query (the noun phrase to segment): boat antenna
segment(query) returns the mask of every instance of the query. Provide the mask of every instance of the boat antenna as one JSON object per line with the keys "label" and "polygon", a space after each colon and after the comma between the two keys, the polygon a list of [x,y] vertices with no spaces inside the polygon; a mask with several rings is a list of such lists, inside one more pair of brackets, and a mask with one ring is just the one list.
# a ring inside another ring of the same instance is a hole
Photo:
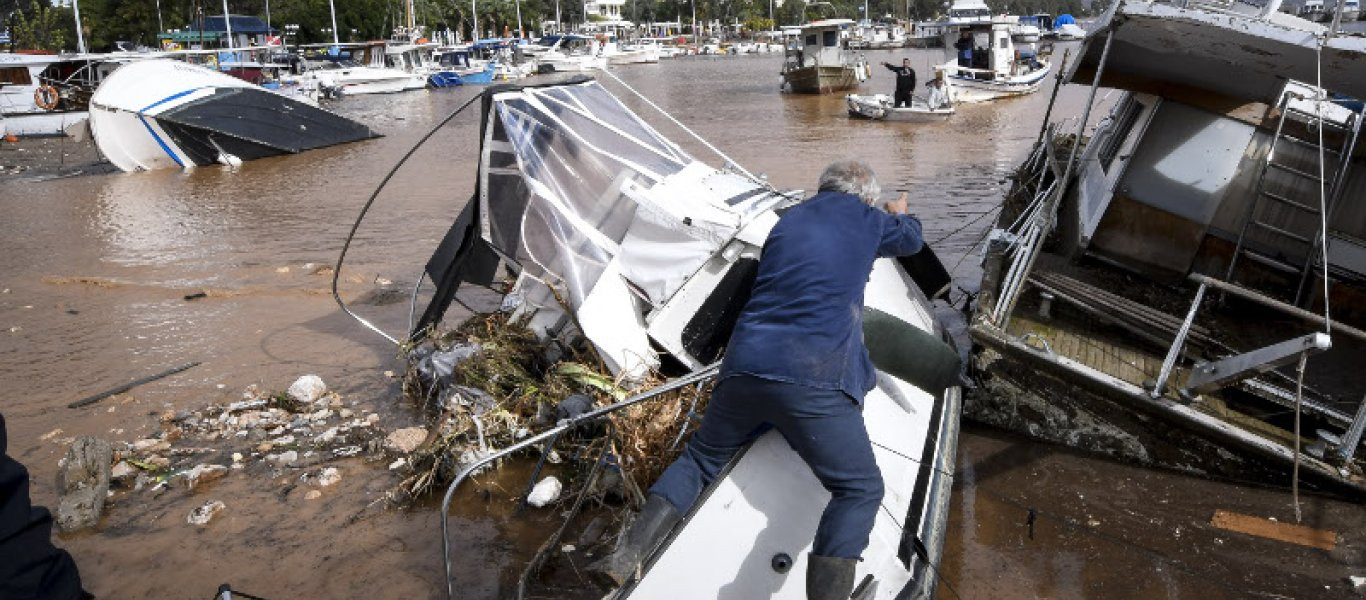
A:
{"label": "boat antenna", "polygon": [[720,157],[730,166],[734,168],[751,180],[772,191],[778,191],[769,182],[752,174],[738,163],[656,104],[647,97],[624,82],[609,70],[601,70],[602,73],[609,76],[619,84],[642,100],[649,106],[657,111]]}
{"label": "boat antenna", "polygon": [[401,158],[385,176],[366,201],[351,228],[340,252],[333,273],[331,288],[332,296],[342,311],[365,327],[373,331],[396,345],[402,345],[398,339],[388,334],[366,319],[351,311],[339,295],[338,286],[340,275],[346,255],[359,227],[380,193],[396,173],[416,151],[422,147],[435,133],[446,125],[467,108],[483,97],[483,94],[476,94],[449,114],[418,140]]}

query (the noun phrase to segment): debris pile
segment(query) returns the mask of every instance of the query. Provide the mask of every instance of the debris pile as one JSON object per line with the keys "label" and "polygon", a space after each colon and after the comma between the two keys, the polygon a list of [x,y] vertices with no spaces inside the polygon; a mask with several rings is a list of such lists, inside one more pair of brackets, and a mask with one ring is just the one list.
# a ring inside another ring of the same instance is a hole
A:
{"label": "debris pile", "polygon": [[[630,386],[611,376],[587,344],[544,343],[522,323],[514,321],[506,311],[473,316],[452,331],[432,336],[433,346],[413,350],[404,386],[405,394],[422,408],[429,421],[422,440],[409,454],[392,463],[390,469],[402,469],[405,476],[395,492],[396,499],[414,499],[450,483],[461,470],[497,450],[566,419],[627,398],[630,392],[649,389],[665,379],[655,374]],[[610,466],[595,491],[614,486],[637,490],[649,485],[677,455],[709,392],[706,386],[681,389],[612,415],[611,423],[587,424],[540,449],[552,463],[559,460],[555,447],[578,460],[581,472],[594,464],[602,446],[596,442],[607,435],[612,448],[606,460]],[[396,452],[408,448],[418,435],[405,436],[407,446],[392,437],[387,445]],[[560,489],[554,494],[541,494],[547,504],[562,496]]]}
{"label": "debris pile", "polygon": [[[166,411],[160,417],[161,431],[152,437],[111,444],[90,438],[76,439],[62,469],[70,482],[62,504],[71,504],[68,521],[72,527],[94,526],[109,486],[135,491],[168,489],[174,487],[190,493],[233,472],[256,465],[269,470],[302,469],[341,458],[380,453],[384,433],[379,427],[380,415],[350,407],[315,374],[298,378],[284,393],[268,393],[255,386],[248,387],[239,401],[205,407],[195,411]],[[335,466],[304,474],[303,479],[323,488],[335,484],[342,478]],[[189,518],[191,523],[204,524],[220,509],[206,505]],[[82,464],[104,461],[103,489],[97,476],[77,476],[91,471]],[[92,454],[87,439],[104,444],[104,458],[82,458]],[[99,497],[98,507],[86,497]]]}

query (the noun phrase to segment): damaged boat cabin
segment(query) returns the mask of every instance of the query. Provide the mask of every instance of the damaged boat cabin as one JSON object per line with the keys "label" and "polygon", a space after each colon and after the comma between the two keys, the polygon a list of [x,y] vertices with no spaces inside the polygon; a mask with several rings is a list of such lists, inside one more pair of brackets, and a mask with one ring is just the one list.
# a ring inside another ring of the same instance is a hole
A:
{"label": "damaged boat cabin", "polygon": [[[1088,36],[1066,80],[1093,87],[1085,112],[1064,131],[1045,122],[1038,145],[1020,169],[986,253],[982,290],[971,332],[978,349],[974,362],[986,392],[964,409],[969,416],[1045,439],[1146,464],[1160,465],[1212,476],[1291,483],[1295,463],[1304,481],[1366,499],[1361,440],[1366,423],[1365,386],[1356,374],[1366,358],[1366,159],[1358,142],[1366,87],[1366,38],[1334,36],[1322,26],[1278,12],[1275,0],[1262,6],[1227,1],[1170,3],[1124,0],[1114,3]],[[1086,136],[1086,123],[1100,87],[1119,89],[1123,95]]]}

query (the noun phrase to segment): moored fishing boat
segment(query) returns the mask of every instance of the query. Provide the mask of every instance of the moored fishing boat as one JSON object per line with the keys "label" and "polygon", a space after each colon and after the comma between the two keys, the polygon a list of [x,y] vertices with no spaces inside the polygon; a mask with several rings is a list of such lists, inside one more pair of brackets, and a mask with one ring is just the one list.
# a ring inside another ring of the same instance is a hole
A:
{"label": "moored fishing boat", "polygon": [[855,23],[848,19],[826,19],[812,22],[802,26],[796,42],[787,48],[784,65],[781,73],[783,85],[795,93],[829,93],[853,88],[869,77],[868,62],[861,54],[846,49],[841,33]]}
{"label": "moored fishing boat", "polygon": [[1047,56],[1042,56],[1030,45],[1015,46],[1012,35],[1015,24],[1008,19],[969,20],[965,17],[963,23],[949,26],[943,36],[946,57],[950,61],[941,66],[951,83],[952,97],[955,102],[979,102],[1030,94],[1039,90],[1051,67]]}
{"label": "moored fishing boat", "polygon": [[122,171],[201,166],[218,163],[236,165],[243,161],[377,137],[368,127],[302,101],[267,90],[222,73],[189,64],[163,60],[145,60],[126,65],[106,78],[91,99],[91,129],[101,153]]}
{"label": "moored fishing boat", "polygon": [[1080,84],[1119,89],[1125,94],[1086,137],[1089,101],[1074,132],[1045,128],[1034,151],[1019,170],[986,252],[981,290],[970,331],[976,346],[974,364],[983,390],[968,403],[966,415],[1028,435],[1135,462],[1221,478],[1309,486],[1366,501],[1361,438],[1366,425],[1366,386],[1351,375],[1366,359],[1366,229],[1361,194],[1365,186],[1359,105],[1335,99],[1366,97],[1366,78],[1356,66],[1366,55],[1362,39],[1329,37],[1322,26],[1275,12],[1276,4],[1205,8],[1200,5],[1124,0],[1113,4],[1088,37],[1067,78]]}
{"label": "moored fishing boat", "polygon": [[[480,290],[496,290],[483,305],[506,312],[553,345],[587,341],[616,380],[629,388],[653,371],[678,379],[599,410],[599,414],[650,399],[654,393],[709,379],[748,298],[766,235],[783,208],[801,201],[734,165],[719,170],[687,154],[591,79],[582,78],[547,85],[490,88],[482,97],[480,184],[423,270],[435,288],[420,315],[406,336],[420,366],[445,364],[444,350],[432,336],[459,295],[465,305]],[[944,293],[945,275],[912,278],[902,258],[877,260],[865,292],[864,337],[879,376],[865,403],[865,420],[887,491],[858,575],[864,598],[929,597],[935,589],[952,484],[959,411],[957,355],[946,342],[927,297]],[[729,466],[642,567],[639,576],[614,593],[617,598],[805,597],[806,559],[827,493],[776,431],[755,439]],[[468,474],[518,447],[463,463],[450,491]],[[527,436],[526,445],[557,433],[554,428]],[[446,563],[451,595],[460,576]],[[916,257],[939,264],[927,250]],[[718,545],[721,534],[736,543]]]}

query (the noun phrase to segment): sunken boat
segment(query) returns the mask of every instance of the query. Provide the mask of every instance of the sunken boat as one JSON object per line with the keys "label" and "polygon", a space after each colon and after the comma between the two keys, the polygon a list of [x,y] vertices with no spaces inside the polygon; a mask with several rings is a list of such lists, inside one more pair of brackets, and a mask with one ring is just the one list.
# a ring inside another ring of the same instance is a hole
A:
{"label": "sunken boat", "polygon": [[[421,278],[431,282],[413,294],[414,322],[403,343],[426,381],[437,382],[428,397],[449,398],[461,392],[440,386],[467,350],[441,345],[442,322],[453,303],[481,312],[502,311],[531,329],[552,349],[577,340],[591,344],[611,377],[627,390],[615,398],[599,394],[592,411],[523,435],[518,442],[464,456],[446,494],[441,515],[444,535],[449,506],[461,481],[502,457],[557,441],[562,433],[630,406],[656,412],[649,402],[664,392],[705,383],[714,376],[729,335],[749,295],[767,233],[799,196],[777,190],[727,159],[727,168],[711,167],[666,138],[593,79],[582,77],[538,86],[495,86],[483,91],[478,186],[425,266]],[[867,287],[863,331],[879,377],[863,411],[887,492],[859,570],[859,598],[929,598],[936,587],[954,471],[960,412],[960,358],[931,310],[931,297],[946,294],[947,275],[929,250],[912,258],[877,260]],[[617,598],[805,597],[806,560],[828,493],[782,437],[772,431],[746,446],[652,555],[636,578],[612,593]],[[447,581],[452,598],[468,574],[456,571],[447,556]],[[611,551],[611,543],[579,550],[600,555]],[[469,410],[454,402],[447,411]]]}
{"label": "sunken boat", "polygon": [[[1366,39],[1335,37],[1321,26],[1277,12],[1277,4],[1120,1],[1113,4],[1088,35],[1065,79],[1092,87],[1079,121],[1064,131],[1046,124],[1031,155],[1022,163],[985,250],[984,273],[970,333],[974,343],[973,368],[983,390],[966,403],[965,415],[1032,436],[1130,461],[1214,477],[1289,486],[1299,484],[1366,500],[1361,439],[1366,423],[1366,386],[1354,375],[1366,359],[1366,174],[1359,139],[1366,86]],[[1100,86],[1123,93],[1089,134],[1084,129]]]}
{"label": "sunken boat", "polygon": [[146,60],[129,63],[106,77],[90,100],[90,128],[101,153],[116,166],[126,172],[223,164],[236,166],[242,161],[305,151],[379,136],[369,127],[299,99],[271,91],[223,73],[187,63],[167,60]]}

